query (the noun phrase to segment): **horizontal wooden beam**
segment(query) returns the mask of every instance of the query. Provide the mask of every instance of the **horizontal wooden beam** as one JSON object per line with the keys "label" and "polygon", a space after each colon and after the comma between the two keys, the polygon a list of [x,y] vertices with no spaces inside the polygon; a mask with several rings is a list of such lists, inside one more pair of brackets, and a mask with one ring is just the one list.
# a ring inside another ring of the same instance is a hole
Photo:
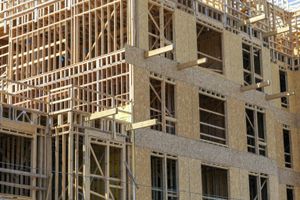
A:
{"label": "horizontal wooden beam", "polygon": [[155,50],[145,51],[144,57],[147,58],[151,57],[164,53],[168,52],[173,50],[174,48],[173,44],[170,45],[156,49]]}
{"label": "horizontal wooden beam", "polygon": [[291,29],[290,28],[289,26],[284,26],[286,27],[279,28],[274,31],[268,32],[263,34],[263,37],[268,37],[283,33],[287,32]]}
{"label": "horizontal wooden beam", "polygon": [[114,115],[118,113],[118,109],[116,108],[112,108],[114,109],[111,109],[99,112],[92,113],[88,119],[89,120],[94,120],[96,119],[108,117]]}
{"label": "horizontal wooden beam", "polygon": [[134,130],[148,127],[153,126],[157,124],[157,119],[150,119],[152,120],[148,120],[140,122],[130,124],[126,127],[126,131]]}
{"label": "horizontal wooden beam", "polygon": [[245,86],[241,86],[240,91],[243,92],[251,90],[254,90],[265,87],[270,86],[270,80],[265,81],[254,84]]}
{"label": "horizontal wooden beam", "polygon": [[266,95],[266,100],[272,100],[284,97],[288,97],[296,94],[294,93],[296,92],[281,92],[283,93],[279,93],[270,95]]}
{"label": "horizontal wooden beam", "polygon": [[27,176],[33,177],[42,178],[46,179],[47,177],[46,175],[38,174],[24,171],[16,170],[8,169],[4,168],[0,168],[0,172],[5,173],[18,175]]}
{"label": "horizontal wooden beam", "polygon": [[262,15],[258,15],[245,20],[244,19],[244,24],[248,24],[255,23],[259,21],[263,20],[267,17],[266,16],[265,14],[260,14]]}
{"label": "horizontal wooden beam", "polygon": [[202,58],[194,61],[192,61],[185,63],[184,63],[177,65],[177,70],[181,70],[192,67],[197,66],[203,64],[207,62],[207,58]]}
{"label": "horizontal wooden beam", "polygon": [[2,185],[12,187],[23,189],[32,190],[46,190],[46,188],[42,187],[38,187],[30,185],[22,184],[13,183],[4,181],[0,181],[0,185]]}

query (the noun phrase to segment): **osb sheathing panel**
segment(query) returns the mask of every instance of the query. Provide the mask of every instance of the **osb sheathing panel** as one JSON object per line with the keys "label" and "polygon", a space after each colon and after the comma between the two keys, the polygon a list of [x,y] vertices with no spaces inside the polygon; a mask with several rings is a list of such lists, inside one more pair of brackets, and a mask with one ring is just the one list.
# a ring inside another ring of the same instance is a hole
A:
{"label": "osb sheathing panel", "polygon": [[199,139],[200,136],[199,131],[199,111],[198,98],[199,90],[198,88],[181,81],[176,81],[176,106],[177,128],[177,134],[184,137],[195,139]]}
{"label": "osb sheathing panel", "polygon": [[298,172],[293,171],[292,169],[284,168],[278,168],[278,172],[279,182],[282,184],[292,185],[296,186],[300,186],[300,173]]}
{"label": "osb sheathing panel", "polygon": [[291,112],[295,112],[300,113],[300,80],[299,82],[300,76],[300,71],[294,71],[292,72],[288,72],[288,87],[290,91],[295,91],[295,96],[292,96],[289,98],[290,102],[290,110]]}
{"label": "osb sheathing panel", "polygon": [[196,19],[194,16],[187,13],[183,11],[176,9],[175,12],[175,21],[174,19],[175,32],[176,38],[175,36],[176,52],[176,60],[181,63],[183,62],[187,62],[192,61],[197,59],[197,51],[196,30]]}
{"label": "osb sheathing panel", "polygon": [[25,133],[34,134],[36,133],[36,127],[33,125],[27,124],[29,123],[24,123],[10,120],[2,119],[0,119],[0,127],[16,131]]}
{"label": "osb sheathing panel", "polygon": [[245,104],[244,102],[234,98],[228,97],[226,102],[227,110],[226,108],[227,114],[227,130],[228,144],[230,148],[235,149],[241,151],[246,151],[247,147],[246,139],[246,135],[245,131],[240,131],[242,130],[246,130],[245,115],[245,111],[244,113],[245,108]]}
{"label": "osb sheathing panel", "polygon": [[266,110],[265,114],[265,118],[266,124],[265,123],[266,133],[267,151],[268,157],[274,160],[276,160],[276,149],[277,151],[276,142],[276,134],[274,124],[278,123],[274,117],[273,112]]}
{"label": "osb sheathing panel", "polygon": [[190,193],[187,191],[180,191],[179,194],[179,200],[189,200],[190,198]]}
{"label": "osb sheathing panel", "polygon": [[300,172],[300,141],[300,136],[298,130],[296,128],[292,128],[294,129],[291,129],[291,143],[292,141],[291,147],[292,159],[293,165],[293,169],[298,172]]}
{"label": "osb sheathing panel", "polygon": [[224,73],[226,77],[227,78],[239,84],[243,84],[243,70],[242,49],[242,37],[228,31],[224,31],[223,34],[223,51],[224,57],[223,55],[224,61]]}
{"label": "osb sheathing panel", "polygon": [[201,182],[202,184],[201,167],[201,162],[200,160],[192,159],[188,159],[189,166],[190,188],[190,192],[197,195],[202,194],[202,187]]}
{"label": "osb sheathing panel", "polygon": [[135,155],[136,155],[135,167],[136,175],[136,180],[139,186],[139,189],[137,189],[137,199],[150,200],[151,200],[151,162],[150,158],[151,156],[151,152],[149,149],[137,147]]}
{"label": "osb sheathing panel", "polygon": [[278,177],[273,175],[269,175],[269,199],[271,200],[275,199],[273,200],[280,200],[279,197],[279,191],[278,193],[279,187],[279,182]]}
{"label": "osb sheathing panel", "polygon": [[286,194],[286,185],[281,184],[280,183],[278,192],[279,194],[279,200],[288,200]]}
{"label": "osb sheathing panel", "polygon": [[300,198],[299,199],[300,195],[300,187],[295,187],[294,190],[295,194],[293,195],[296,197],[295,200],[299,200]]}
{"label": "osb sheathing panel", "polygon": [[[190,180],[189,167],[189,159],[184,157],[179,157],[178,160],[178,172],[180,184],[179,185],[179,190],[182,191],[182,194],[179,195],[184,195],[184,193],[188,192],[190,184],[189,185]],[[201,173],[201,171],[198,172]]]}
{"label": "osb sheathing panel", "polygon": [[134,118],[135,122],[143,121],[149,119],[150,119],[150,104],[149,79],[149,71],[146,70],[138,67],[134,67]]}
{"label": "osb sheathing panel", "polygon": [[[263,77],[264,80],[272,80],[272,74],[270,58],[270,50],[264,47],[263,46],[261,53],[262,51],[261,55],[262,57],[261,62]],[[272,93],[272,87],[266,87],[265,86],[264,91],[269,94]],[[275,81],[273,84],[275,83],[276,85]]]}
{"label": "osb sheathing panel", "polygon": [[285,164],[284,159],[284,152],[283,147],[284,149],[283,142],[283,129],[282,124],[278,123],[276,123],[274,124],[276,136],[276,150],[277,156],[276,160],[279,167],[284,167]]}
{"label": "osb sheathing panel", "polygon": [[[297,73],[299,72],[293,71],[289,71],[288,69],[287,74],[288,80],[287,87],[289,91],[295,91],[297,95],[289,97],[289,110],[290,112],[299,113],[300,109],[299,102],[300,98],[299,97],[300,87],[299,80],[300,74]],[[297,91],[298,89],[298,93]]]}
{"label": "osb sheathing panel", "polygon": [[202,195],[200,194],[191,193],[190,196],[190,200],[197,200],[202,199]]}
{"label": "osb sheathing panel", "polygon": [[[200,68],[193,68],[180,71],[176,69],[177,62],[172,61],[159,56],[151,57],[153,58],[144,59],[144,51],[140,49],[128,46],[126,48],[126,61],[137,66],[166,76],[178,80],[188,83],[197,87],[202,87],[206,89],[215,91],[224,95],[234,98],[253,104],[257,105],[266,109],[270,109],[276,115],[276,119],[282,123],[293,126],[296,126],[296,115],[290,113],[285,111],[280,108],[275,108],[270,102],[265,100],[265,94],[254,90],[246,92],[240,92],[241,83],[236,83],[227,79],[223,76],[219,74],[214,73],[206,69]],[[298,126],[300,127],[300,123]]]}
{"label": "osb sheathing panel", "polygon": [[241,169],[237,168],[230,168],[229,171],[229,193],[231,198],[234,199],[248,199],[249,197],[249,188],[248,175],[248,171],[246,170]]}
{"label": "osb sheathing panel", "polygon": [[137,33],[138,47],[142,49],[147,50],[149,49],[148,30],[148,0],[137,0],[136,3],[137,9],[136,7],[137,17],[136,16],[137,24]]}
{"label": "osb sheathing panel", "polygon": [[[271,69],[270,69],[272,74],[271,79],[268,79],[271,81],[271,85],[269,87],[265,87],[269,89],[270,87],[270,90],[268,90],[268,94],[270,94],[279,93],[280,91],[279,73],[279,68],[277,64],[271,63]],[[281,108],[281,103],[280,99],[274,99],[276,100],[272,100],[271,103],[274,107]],[[265,80],[267,80],[266,78]]]}

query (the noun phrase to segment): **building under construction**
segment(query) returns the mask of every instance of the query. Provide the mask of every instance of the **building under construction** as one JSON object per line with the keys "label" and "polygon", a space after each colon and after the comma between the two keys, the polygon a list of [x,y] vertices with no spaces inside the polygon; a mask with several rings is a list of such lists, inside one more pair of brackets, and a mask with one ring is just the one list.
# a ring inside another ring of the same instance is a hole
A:
{"label": "building under construction", "polygon": [[300,12],[288,12],[264,0],[42,0],[0,0],[0,199],[37,200],[180,200],[300,200]]}

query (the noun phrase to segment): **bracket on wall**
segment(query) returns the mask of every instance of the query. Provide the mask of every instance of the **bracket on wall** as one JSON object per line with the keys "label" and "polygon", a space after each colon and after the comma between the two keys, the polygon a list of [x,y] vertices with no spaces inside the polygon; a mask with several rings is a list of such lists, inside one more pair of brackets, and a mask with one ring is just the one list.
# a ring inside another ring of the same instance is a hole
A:
{"label": "bracket on wall", "polygon": [[288,97],[296,94],[295,93],[294,91],[292,92],[285,92],[274,94],[268,95],[267,94],[265,98],[267,99],[265,100],[272,100],[284,97]]}
{"label": "bracket on wall", "polygon": [[245,86],[241,86],[240,91],[243,92],[251,90],[254,90],[265,87],[270,86],[271,83],[270,80],[268,80],[266,81],[261,82],[254,84]]}
{"label": "bracket on wall", "polygon": [[182,70],[196,66],[203,64],[207,62],[207,58],[203,58],[193,61],[188,62],[180,64],[177,65],[177,70]]}
{"label": "bracket on wall", "polygon": [[166,53],[173,50],[174,49],[174,45],[172,44],[170,45],[156,49],[147,51],[145,51],[144,56],[146,58],[152,57],[158,55],[165,53]]}

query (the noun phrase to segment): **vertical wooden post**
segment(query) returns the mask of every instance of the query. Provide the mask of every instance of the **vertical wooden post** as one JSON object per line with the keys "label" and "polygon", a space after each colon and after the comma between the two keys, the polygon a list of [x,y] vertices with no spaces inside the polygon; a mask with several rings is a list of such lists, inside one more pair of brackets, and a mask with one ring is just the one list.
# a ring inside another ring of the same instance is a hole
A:
{"label": "vertical wooden post", "polygon": [[[73,131],[71,131],[69,132],[68,143],[68,200],[73,200],[73,179],[74,181],[73,172],[73,165],[74,147],[74,135]],[[72,114],[70,111],[69,114],[70,115],[72,116]]]}
{"label": "vertical wooden post", "polygon": [[162,131],[165,132],[166,132],[166,100],[165,102],[166,96],[166,89],[165,91],[166,85],[165,78],[161,80],[161,106],[162,108],[161,113],[162,111],[161,116],[162,122],[161,120]]}
{"label": "vertical wooden post", "polygon": [[66,136],[65,134],[61,136],[62,138],[62,150],[61,148],[62,156],[62,167],[61,165],[62,172],[61,177],[62,175],[62,195],[61,193],[62,200],[66,200],[66,188],[65,190],[66,184],[66,157],[67,159],[66,150]]}
{"label": "vertical wooden post", "polygon": [[126,164],[125,166],[126,158],[126,145],[123,145],[122,149],[121,158],[121,182],[123,190],[122,191],[122,195],[121,199],[124,200],[126,199],[126,182],[127,184],[126,177]]}
{"label": "vertical wooden post", "polygon": [[[73,187],[74,175],[73,177],[74,162],[73,157],[74,159],[74,141],[73,122],[74,124],[73,117],[73,111],[69,111],[71,112],[68,112],[68,117],[69,129],[68,148],[68,200],[73,200],[74,189]],[[74,87],[72,86],[69,91],[69,94],[71,98],[70,102],[70,106],[71,110],[73,110],[74,102]]]}
{"label": "vertical wooden post", "polygon": [[110,199],[110,191],[109,184],[110,170],[109,172],[110,164],[110,149],[109,142],[106,142],[106,146],[105,150],[106,148],[105,163],[106,163],[105,166],[105,174],[104,174],[106,179],[105,180],[105,199],[108,200]]}
{"label": "vertical wooden post", "polygon": [[90,178],[90,158],[91,160],[90,153],[90,143],[88,134],[86,133],[84,137],[84,144],[83,149],[84,157],[83,174],[84,185],[83,186],[83,192],[84,198],[85,200],[89,200],[90,198],[90,183],[91,185]]}
{"label": "vertical wooden post", "polygon": [[[59,136],[57,135],[55,137],[55,195],[54,193],[55,200],[58,200],[59,190],[58,185],[59,187]],[[55,133],[57,134],[57,132]]]}
{"label": "vertical wooden post", "polygon": [[[37,133],[35,133],[32,140],[31,145],[32,146],[31,149],[32,149],[31,156],[31,171],[33,174],[37,173]],[[36,189],[32,189],[31,194],[32,199],[35,200],[36,198]],[[36,177],[32,177],[32,184],[33,188],[37,186],[36,183],[37,185]]]}

